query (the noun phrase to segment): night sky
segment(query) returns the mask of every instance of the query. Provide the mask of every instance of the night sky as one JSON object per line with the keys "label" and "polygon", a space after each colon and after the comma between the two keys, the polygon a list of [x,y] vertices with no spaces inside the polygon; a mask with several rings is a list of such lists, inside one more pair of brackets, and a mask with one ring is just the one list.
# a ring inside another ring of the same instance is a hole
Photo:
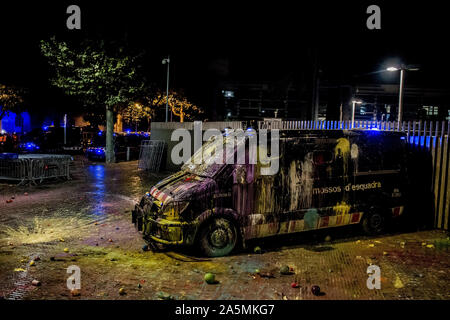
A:
{"label": "night sky", "polygon": [[[160,61],[169,53],[171,57],[171,87],[183,91],[189,99],[206,108],[207,101],[205,92],[213,82],[224,80],[251,81],[279,81],[298,72],[304,65],[303,56],[312,47],[318,50],[321,75],[325,81],[372,83],[397,83],[399,75],[394,73],[371,73],[386,67],[390,58],[421,66],[421,71],[409,74],[407,84],[430,87],[450,88],[449,71],[448,25],[445,8],[441,3],[397,1],[395,5],[383,2],[318,1],[308,4],[298,1],[277,1],[269,3],[257,1],[231,1],[187,2],[127,1],[118,2],[70,1],[42,1],[30,3],[0,4],[1,24],[0,83],[24,86],[31,91],[33,108],[61,108],[61,104],[68,106],[72,103],[56,89],[48,85],[49,72],[46,63],[39,54],[38,42],[53,35],[62,40],[77,40],[85,38],[127,39],[131,50],[145,50],[143,69],[148,79],[157,86],[165,89],[165,68]],[[81,8],[82,30],[67,30],[66,25],[66,7],[71,4],[78,4]],[[367,30],[366,25],[366,7],[374,3],[381,7],[382,30]]]}

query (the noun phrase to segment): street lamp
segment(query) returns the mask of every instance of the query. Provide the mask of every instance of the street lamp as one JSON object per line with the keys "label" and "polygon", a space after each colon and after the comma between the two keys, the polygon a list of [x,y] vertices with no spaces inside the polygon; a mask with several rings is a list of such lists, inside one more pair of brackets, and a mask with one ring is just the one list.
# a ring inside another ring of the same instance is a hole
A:
{"label": "street lamp", "polygon": [[412,66],[406,66],[402,65],[401,67],[397,67],[393,66],[387,68],[386,70],[390,72],[400,71],[400,76],[399,93],[398,114],[398,127],[399,129],[402,121],[403,105],[403,100],[404,80],[404,75],[406,70],[409,71],[418,71],[419,69],[418,67]]}
{"label": "street lamp", "polygon": [[352,100],[352,126],[351,124],[352,129],[354,128],[355,112],[355,105],[358,104],[362,104],[362,101],[360,100],[354,100],[356,99]]}
{"label": "street lamp", "polygon": [[167,56],[169,57],[163,59],[162,62],[162,64],[167,64],[167,76],[166,93],[166,116],[165,121],[168,122],[168,100],[169,82],[169,72],[170,56]]}

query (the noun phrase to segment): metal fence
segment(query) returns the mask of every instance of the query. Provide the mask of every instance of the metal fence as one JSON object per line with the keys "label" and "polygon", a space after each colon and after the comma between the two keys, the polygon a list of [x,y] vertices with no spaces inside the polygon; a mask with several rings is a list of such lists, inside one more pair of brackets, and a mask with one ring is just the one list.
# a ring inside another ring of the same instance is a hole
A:
{"label": "metal fence", "polygon": [[30,183],[36,184],[41,182],[46,179],[55,178],[61,178],[70,179],[70,164],[72,160],[71,156],[67,155],[32,154],[28,155],[20,155],[15,159],[0,159],[0,180],[18,181],[19,184]]}
{"label": "metal fence", "polygon": [[146,170],[153,172],[159,172],[161,164],[164,151],[166,147],[166,143],[164,141],[156,140],[143,140],[141,143],[139,160],[138,163],[138,168]]}
{"label": "metal fence", "polygon": [[449,182],[449,142],[450,122],[446,121],[412,121],[399,123],[395,122],[365,121],[328,121],[258,121],[258,129],[300,130],[318,130],[357,129],[371,130],[394,131],[406,132],[407,137],[407,141],[416,148],[427,151],[431,155],[432,161],[432,190],[434,194],[434,221],[435,227],[442,229],[449,230],[450,193]]}

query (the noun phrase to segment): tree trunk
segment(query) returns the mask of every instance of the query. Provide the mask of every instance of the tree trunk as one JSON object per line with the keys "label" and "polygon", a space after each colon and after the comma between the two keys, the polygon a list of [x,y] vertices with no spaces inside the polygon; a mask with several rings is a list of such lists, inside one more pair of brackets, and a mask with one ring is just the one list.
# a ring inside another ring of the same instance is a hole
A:
{"label": "tree trunk", "polygon": [[107,107],[106,110],[106,146],[105,155],[106,163],[113,163],[115,162],[114,141],[113,132],[114,134],[114,125],[113,112],[112,107]]}

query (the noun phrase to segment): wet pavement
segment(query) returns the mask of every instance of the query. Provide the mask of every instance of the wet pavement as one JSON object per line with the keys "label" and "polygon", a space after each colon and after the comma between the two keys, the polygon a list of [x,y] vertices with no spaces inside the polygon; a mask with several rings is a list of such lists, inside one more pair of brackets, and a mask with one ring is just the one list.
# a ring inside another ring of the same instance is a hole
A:
{"label": "wet pavement", "polygon": [[[138,170],[136,162],[125,162],[109,165],[88,162],[77,156],[75,163],[73,180],[48,183],[37,186],[20,186],[0,184],[0,296],[9,299],[238,299],[450,299],[448,234],[442,231],[398,232],[376,237],[364,237],[356,228],[346,228],[279,238],[272,238],[250,243],[248,248],[228,257],[209,259],[197,256],[194,252],[168,249],[160,252],[142,251],[144,241],[131,223],[130,213],[135,203],[151,186],[170,173],[150,174]],[[73,296],[66,286],[67,267],[77,265],[81,271],[81,287],[79,295]],[[379,266],[381,271],[381,289],[367,289],[367,269],[371,264]],[[204,275],[213,271],[219,283],[211,285],[204,283]],[[319,285],[323,293],[316,297],[310,292],[313,285]],[[286,265],[290,267],[289,275],[281,275],[279,269]],[[261,246],[261,253],[254,253],[254,246]],[[40,286],[31,285],[33,280],[40,280]],[[298,288],[292,288],[291,283],[298,283]]]}

